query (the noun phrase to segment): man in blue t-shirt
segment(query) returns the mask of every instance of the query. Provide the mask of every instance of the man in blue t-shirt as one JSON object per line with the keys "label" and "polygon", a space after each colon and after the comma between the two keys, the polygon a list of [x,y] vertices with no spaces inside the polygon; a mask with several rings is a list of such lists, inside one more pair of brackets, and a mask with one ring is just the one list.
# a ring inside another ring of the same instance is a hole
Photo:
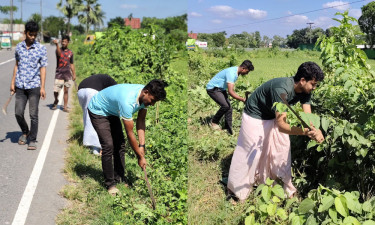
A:
{"label": "man in blue t-shirt", "polygon": [[209,82],[206,87],[207,93],[216,103],[220,105],[220,108],[214,116],[210,124],[213,129],[220,129],[219,122],[221,118],[225,115],[225,127],[228,131],[229,134],[233,135],[232,126],[232,110],[230,102],[228,98],[227,89],[230,96],[240,101],[245,102],[245,98],[239,96],[234,90],[234,84],[237,80],[239,75],[245,75],[254,70],[254,66],[250,60],[246,60],[238,67],[231,67],[223,70],[216,74]]}
{"label": "man in blue t-shirt", "polygon": [[[115,195],[118,191],[115,184],[125,181],[124,173],[125,159],[125,141],[120,118],[122,119],[129,143],[137,156],[139,166],[144,169],[146,165],[145,154],[145,121],[147,110],[146,106],[153,105],[158,101],[164,100],[167,96],[164,88],[168,85],[164,81],[156,79],[149,82],[146,86],[139,84],[117,84],[104,89],[96,94],[91,100],[88,106],[89,115],[93,126],[98,135],[102,150],[102,165],[105,181],[105,185],[111,195]],[[133,130],[134,126],[133,114],[138,112],[136,126],[138,137],[138,144]]]}

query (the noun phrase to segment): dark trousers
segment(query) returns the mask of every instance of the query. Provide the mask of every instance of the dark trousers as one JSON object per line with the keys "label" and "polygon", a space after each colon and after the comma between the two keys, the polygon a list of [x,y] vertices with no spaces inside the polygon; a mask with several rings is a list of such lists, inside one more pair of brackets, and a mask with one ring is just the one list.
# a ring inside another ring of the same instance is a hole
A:
{"label": "dark trousers", "polygon": [[105,185],[107,189],[113,186],[122,181],[125,181],[124,173],[125,165],[125,141],[121,121],[118,117],[114,116],[102,116],[94,114],[89,110],[88,110],[91,122],[98,135],[99,139],[102,149],[102,154],[101,158],[102,162],[102,167],[105,180]]}
{"label": "dark trousers", "polygon": [[213,123],[219,124],[220,119],[225,115],[225,128],[231,130],[232,128],[232,111],[233,111],[229,100],[227,92],[222,90],[218,88],[215,88],[207,90],[208,95],[218,104],[220,105],[220,108],[214,116],[212,120]]}
{"label": "dark trousers", "polygon": [[[36,141],[38,130],[38,110],[40,95],[40,87],[30,89],[22,89],[16,88],[15,116],[18,123],[21,129],[23,134],[29,135],[28,137],[29,141]],[[24,117],[24,112],[28,100],[29,102],[29,114],[31,121],[30,129]]]}

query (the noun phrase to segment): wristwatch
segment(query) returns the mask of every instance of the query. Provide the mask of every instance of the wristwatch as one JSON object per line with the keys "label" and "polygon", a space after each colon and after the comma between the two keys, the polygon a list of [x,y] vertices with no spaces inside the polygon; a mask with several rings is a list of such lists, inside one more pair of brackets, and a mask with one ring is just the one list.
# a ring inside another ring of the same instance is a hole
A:
{"label": "wristwatch", "polygon": [[140,147],[141,147],[145,148],[145,144],[141,145],[140,143],[139,146]]}

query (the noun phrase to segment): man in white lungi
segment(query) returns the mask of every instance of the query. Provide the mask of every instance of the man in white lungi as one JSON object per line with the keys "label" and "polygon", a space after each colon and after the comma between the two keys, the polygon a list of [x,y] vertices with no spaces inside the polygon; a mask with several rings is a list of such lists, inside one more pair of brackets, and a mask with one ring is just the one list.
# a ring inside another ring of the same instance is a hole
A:
{"label": "man in white lungi", "polygon": [[324,74],[318,65],[313,62],[305,62],[299,66],[297,73],[294,77],[285,77],[272,79],[263,84],[255,90],[246,102],[237,144],[233,155],[229,172],[228,183],[227,187],[240,200],[245,200],[253,189],[253,185],[264,183],[268,177],[274,180],[279,179],[283,181],[284,185],[284,189],[289,197],[293,196],[297,189],[292,185],[291,168],[291,159],[289,135],[306,135],[312,139],[320,143],[324,140],[322,132],[318,129],[311,127],[311,131],[297,127],[291,127],[286,121],[286,113],[282,113],[276,112],[273,106],[274,102],[282,102],[280,94],[287,94],[287,102],[291,105],[300,102],[305,113],[311,113],[311,108],[310,103],[311,93],[316,87],[318,83],[324,79]]}
{"label": "man in white lungi", "polygon": [[83,113],[84,130],[83,139],[83,145],[89,147],[94,155],[100,155],[101,147],[98,136],[96,132],[91,123],[90,117],[89,117],[87,108],[90,101],[92,97],[100,91],[106,88],[118,84],[113,78],[108,75],[104,74],[97,74],[86,78],[80,83],[78,89],[78,93],[77,93],[80,106],[82,107]]}

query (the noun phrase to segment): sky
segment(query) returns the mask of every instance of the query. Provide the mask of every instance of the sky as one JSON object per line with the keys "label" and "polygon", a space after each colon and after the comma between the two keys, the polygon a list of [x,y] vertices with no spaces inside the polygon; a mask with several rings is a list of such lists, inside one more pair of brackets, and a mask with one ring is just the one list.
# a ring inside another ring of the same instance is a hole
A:
{"label": "sky", "polygon": [[342,18],[339,16],[335,16],[335,12],[343,12],[349,9],[349,15],[357,19],[361,16],[361,7],[371,2],[371,0],[351,0],[347,1],[313,0],[238,0],[188,0],[188,31],[195,33],[212,33],[226,31],[228,37],[232,34],[238,34],[244,31],[251,33],[259,31],[262,37],[265,35],[271,38],[275,35],[285,37],[292,34],[294,30],[310,27],[307,23],[311,23],[312,29],[319,27],[325,29],[339,24],[331,18]]}
{"label": "sky", "polygon": [[[187,13],[187,0],[99,0],[98,2],[102,7],[102,11],[104,11],[106,19],[104,21],[105,26],[107,26],[107,22],[112,18],[119,16],[125,18],[132,12],[134,18],[152,17],[163,18],[173,16],[178,16]],[[40,2],[42,2],[42,12],[43,18],[50,16],[63,16],[63,14],[55,8],[59,0],[22,0],[22,14],[23,20],[27,20],[34,13],[40,13]],[[14,18],[21,18],[21,0],[13,0],[13,4],[20,9],[14,14]],[[10,0],[0,0],[0,6],[10,5]],[[73,19],[72,24],[78,24],[78,19]],[[8,17],[3,14],[0,14],[0,18]]]}

